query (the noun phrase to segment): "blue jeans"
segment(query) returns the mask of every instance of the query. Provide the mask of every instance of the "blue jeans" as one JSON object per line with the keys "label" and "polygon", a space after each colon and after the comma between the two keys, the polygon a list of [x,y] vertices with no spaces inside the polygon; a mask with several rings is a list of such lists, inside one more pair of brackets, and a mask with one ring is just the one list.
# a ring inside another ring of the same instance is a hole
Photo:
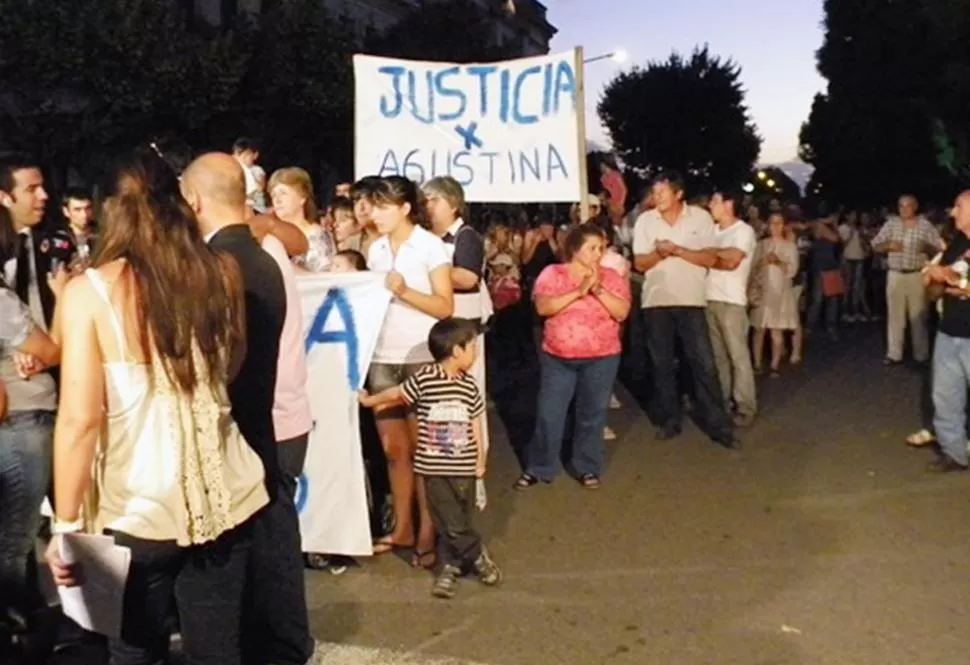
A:
{"label": "blue jeans", "polygon": [[970,338],[955,338],[938,331],[933,356],[933,371],[932,380],[933,402],[935,413],[933,423],[938,442],[944,453],[955,461],[964,465],[968,464],[966,419],[967,395],[967,388],[970,381]]}
{"label": "blue jeans", "polygon": [[578,477],[587,474],[601,475],[603,463],[603,429],[606,423],[606,415],[620,360],[620,355],[585,359],[567,359],[554,356],[542,351],[540,355],[540,384],[537,408],[536,430],[528,452],[526,473],[544,481],[552,481],[560,470],[560,457],[569,406],[575,396],[575,420],[571,468]]}
{"label": "blue jeans", "polygon": [[12,413],[0,425],[0,604],[32,610],[40,600],[39,590],[28,584],[28,561],[33,552],[41,520],[40,508],[50,486],[54,413],[45,411],[21,411]]}

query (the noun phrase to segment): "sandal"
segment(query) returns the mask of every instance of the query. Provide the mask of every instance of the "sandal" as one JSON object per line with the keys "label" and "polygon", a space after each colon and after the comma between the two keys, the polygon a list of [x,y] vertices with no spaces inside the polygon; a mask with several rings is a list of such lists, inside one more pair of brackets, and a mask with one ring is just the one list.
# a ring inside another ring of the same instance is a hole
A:
{"label": "sandal", "polygon": [[922,447],[930,445],[936,442],[936,438],[933,433],[926,429],[922,429],[908,436],[905,439],[906,444],[912,447]]}
{"label": "sandal", "polygon": [[432,570],[435,568],[437,561],[436,549],[433,549],[426,551],[415,550],[414,554],[411,561],[411,567],[417,569]]}
{"label": "sandal", "polygon": [[513,488],[518,491],[525,491],[537,485],[540,481],[538,478],[527,473],[523,473],[515,483]]}
{"label": "sandal", "polygon": [[586,473],[579,477],[578,480],[581,485],[584,489],[594,490],[601,488],[601,481],[597,475],[590,473]]}
{"label": "sandal", "polygon": [[384,536],[372,542],[372,555],[375,556],[386,554],[399,549],[406,549],[413,546],[409,545],[402,545],[393,541],[390,536]]}

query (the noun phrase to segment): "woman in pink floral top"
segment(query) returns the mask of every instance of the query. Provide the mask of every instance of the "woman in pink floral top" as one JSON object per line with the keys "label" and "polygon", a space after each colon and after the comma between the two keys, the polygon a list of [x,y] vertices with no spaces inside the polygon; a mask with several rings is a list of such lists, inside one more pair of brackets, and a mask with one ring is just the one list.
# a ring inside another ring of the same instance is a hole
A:
{"label": "woman in pink floral top", "polygon": [[516,489],[525,490],[541,482],[550,483],[559,472],[559,460],[569,404],[576,398],[572,470],[584,488],[593,489],[599,488],[603,461],[602,435],[609,401],[618,368],[621,350],[620,325],[630,311],[629,283],[615,271],[601,266],[606,240],[603,231],[594,225],[574,226],[563,242],[564,263],[546,267],[536,281],[533,296],[538,314],[545,318],[540,364],[541,370],[536,429],[527,454],[527,469],[516,483]]}

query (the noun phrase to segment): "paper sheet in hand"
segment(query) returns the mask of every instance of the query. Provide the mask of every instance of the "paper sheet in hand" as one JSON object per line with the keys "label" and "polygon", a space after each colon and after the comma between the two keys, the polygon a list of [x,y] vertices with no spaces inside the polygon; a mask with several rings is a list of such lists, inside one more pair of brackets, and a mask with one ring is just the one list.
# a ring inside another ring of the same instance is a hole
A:
{"label": "paper sheet in hand", "polygon": [[73,587],[57,587],[63,612],[86,630],[111,637],[120,637],[124,594],[131,558],[130,548],[116,546],[112,536],[77,534],[63,534],[60,541],[60,556],[65,563],[78,564],[81,585]]}

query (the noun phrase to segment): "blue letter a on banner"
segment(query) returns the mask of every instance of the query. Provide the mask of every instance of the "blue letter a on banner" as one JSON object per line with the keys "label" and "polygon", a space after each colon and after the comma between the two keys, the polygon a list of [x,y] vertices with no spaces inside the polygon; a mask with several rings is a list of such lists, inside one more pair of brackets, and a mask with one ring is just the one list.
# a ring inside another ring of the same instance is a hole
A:
{"label": "blue letter a on banner", "polygon": [[[350,391],[357,391],[360,387],[360,381],[358,355],[359,344],[351,305],[343,289],[330,289],[316,314],[307,334],[305,345],[307,354],[316,344],[339,343],[346,344],[347,375]],[[342,320],[343,330],[326,331],[327,320],[334,308]]]}

